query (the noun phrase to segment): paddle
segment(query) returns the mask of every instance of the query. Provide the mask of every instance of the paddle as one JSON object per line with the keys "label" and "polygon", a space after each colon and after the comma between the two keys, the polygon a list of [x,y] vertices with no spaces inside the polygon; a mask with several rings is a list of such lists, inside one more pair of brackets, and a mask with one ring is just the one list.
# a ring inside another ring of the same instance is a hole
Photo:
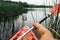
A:
{"label": "paddle", "polygon": [[[53,7],[52,6],[51,13],[51,14],[55,15],[53,14],[58,14],[60,11],[59,5],[60,5],[60,4],[57,4]],[[25,35],[31,31],[34,27],[31,28],[26,32],[17,39],[18,40],[25,36]],[[41,23],[45,20],[51,16],[52,15],[47,14],[49,15],[47,16],[38,23]]]}
{"label": "paddle", "polygon": [[[39,23],[41,23],[48,18],[53,14],[53,15],[60,12],[59,10],[58,12],[59,7],[58,9],[59,5],[57,3],[53,8],[52,6],[51,15],[47,14],[49,15],[47,16],[40,21]],[[35,28],[33,27],[31,28],[26,32],[24,33],[18,38],[15,40],[19,40],[27,34],[33,29]],[[58,7],[57,8],[57,6],[58,6]],[[55,8],[56,8],[56,9],[55,10]]]}
{"label": "paddle", "polygon": [[[33,29],[35,28],[33,27],[31,28],[27,31],[24,33],[18,38],[16,39],[18,40],[25,36],[27,34]],[[49,15],[47,16],[38,23],[41,23],[49,17],[51,16]]]}

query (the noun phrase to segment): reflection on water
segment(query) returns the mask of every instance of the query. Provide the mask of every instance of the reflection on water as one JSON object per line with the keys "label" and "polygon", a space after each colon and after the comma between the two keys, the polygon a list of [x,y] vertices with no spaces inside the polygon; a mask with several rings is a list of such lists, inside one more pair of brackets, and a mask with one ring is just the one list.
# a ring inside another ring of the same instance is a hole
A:
{"label": "reflection on water", "polygon": [[[39,22],[40,21],[46,16],[48,15],[46,14],[50,14],[50,8],[31,8],[33,9],[27,8],[29,9],[27,13],[26,12],[27,16],[27,21],[25,21],[25,25],[27,25],[31,27],[33,22],[35,21]],[[45,24],[44,21],[42,24],[46,25]],[[33,14],[33,18],[32,16]],[[34,21],[33,19],[34,17]]]}
{"label": "reflection on water", "polygon": [[[33,22],[35,21],[33,20],[37,21],[38,22],[43,19],[46,15],[50,13],[50,8],[31,8],[33,9],[29,8],[28,7],[28,11],[22,14],[25,14],[27,16],[27,20],[23,21],[22,19],[22,15],[18,14],[18,15],[10,18],[9,16],[9,18],[5,16],[1,15],[3,16],[0,16],[0,38],[3,40],[7,40],[13,35],[11,34],[15,34],[21,27],[22,29],[22,26],[26,26],[32,27]],[[47,20],[42,23],[42,24],[46,26],[48,23],[45,22],[48,22],[48,18]],[[33,14],[33,18],[32,16]],[[25,11],[26,11],[26,10],[25,9]],[[11,13],[11,15],[12,15],[12,14]],[[34,17],[34,20],[33,19]],[[22,24],[23,24],[24,25],[22,25]]]}
{"label": "reflection on water", "polygon": [[[22,11],[24,12],[18,13],[12,13],[14,14],[10,13],[4,14],[6,13],[2,14],[4,13],[0,13],[0,37],[1,39],[0,40],[8,40],[12,35],[12,33],[13,35],[16,31],[17,33],[18,27],[16,27],[17,20],[18,20],[20,15],[23,13],[27,13],[27,10]],[[20,26],[19,25],[19,27],[20,27]]]}

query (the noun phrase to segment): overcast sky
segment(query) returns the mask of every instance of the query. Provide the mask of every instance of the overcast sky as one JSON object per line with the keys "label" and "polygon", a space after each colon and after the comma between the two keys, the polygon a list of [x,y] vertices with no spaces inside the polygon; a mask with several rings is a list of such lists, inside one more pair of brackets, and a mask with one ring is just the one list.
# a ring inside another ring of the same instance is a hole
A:
{"label": "overcast sky", "polygon": [[45,5],[43,4],[48,5],[54,5],[54,2],[57,0],[13,0],[11,1],[15,1],[19,2],[17,1],[26,2],[29,4],[41,5]]}

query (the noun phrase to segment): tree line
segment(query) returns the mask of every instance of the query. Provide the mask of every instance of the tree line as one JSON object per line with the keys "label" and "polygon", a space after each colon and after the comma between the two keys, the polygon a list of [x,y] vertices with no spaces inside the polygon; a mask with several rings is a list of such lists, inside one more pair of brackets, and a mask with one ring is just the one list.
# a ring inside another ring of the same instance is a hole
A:
{"label": "tree line", "polygon": [[27,12],[28,11],[24,9],[22,4],[24,3],[18,2],[20,3],[9,1],[0,1],[0,19],[3,18],[7,18],[5,19],[17,16],[22,14],[23,13]]}

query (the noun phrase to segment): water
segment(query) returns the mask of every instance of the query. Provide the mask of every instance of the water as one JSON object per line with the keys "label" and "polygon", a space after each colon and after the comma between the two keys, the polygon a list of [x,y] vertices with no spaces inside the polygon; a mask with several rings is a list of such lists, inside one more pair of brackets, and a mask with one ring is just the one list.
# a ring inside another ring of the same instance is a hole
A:
{"label": "water", "polygon": [[[26,14],[27,15],[27,19],[25,23],[25,25],[30,26],[30,27],[33,26],[31,25],[34,21],[36,21],[38,22],[41,21],[42,19],[45,18],[45,16],[47,16],[47,14],[50,14],[50,8],[47,8],[45,9],[45,8],[33,8],[31,9],[31,8],[28,8],[29,9],[28,12]],[[44,25],[46,24],[44,22],[42,23]],[[34,20],[33,20],[34,17]],[[32,16],[33,15],[33,17]],[[47,10],[48,9],[48,10]]]}
{"label": "water", "polygon": [[[39,22],[40,21],[48,14],[50,14],[50,8],[26,8],[28,9],[27,12],[26,12],[22,14],[26,16],[26,20],[25,21],[21,20],[23,19],[22,15],[18,15],[18,16],[7,19],[6,16],[4,19],[4,17],[0,19],[0,36],[1,40],[7,40],[20,29],[24,26],[27,26],[32,27],[32,26],[34,22],[34,21]],[[49,22],[48,19],[49,21],[49,17],[47,20],[42,23],[41,24],[45,26],[47,26]],[[11,15],[12,15],[12,14],[11,13]],[[33,15],[33,16],[32,17],[32,15]],[[33,19],[34,17],[34,20]]]}

